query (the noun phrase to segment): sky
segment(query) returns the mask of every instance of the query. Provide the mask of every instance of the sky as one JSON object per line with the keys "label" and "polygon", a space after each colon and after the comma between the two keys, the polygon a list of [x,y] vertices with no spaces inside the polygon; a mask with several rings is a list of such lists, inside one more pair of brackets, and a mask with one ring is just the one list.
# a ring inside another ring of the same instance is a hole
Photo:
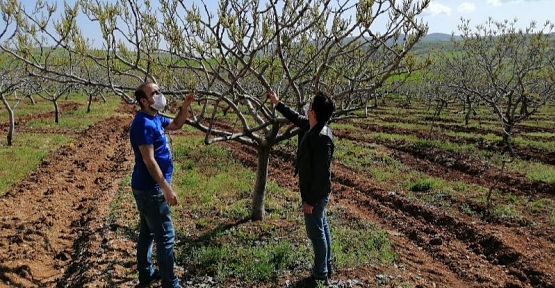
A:
{"label": "sky", "polygon": [[[555,0],[432,0],[429,6],[421,16],[423,21],[428,23],[429,29],[429,33],[442,33],[459,35],[460,33],[457,26],[461,24],[461,18],[469,20],[472,28],[478,25],[484,24],[491,16],[493,20],[500,21],[506,20],[513,21],[516,17],[517,21],[517,28],[525,28],[530,25],[531,21],[536,21],[540,27],[547,20],[555,22]],[[79,17],[83,23],[79,23],[81,27],[87,27],[86,32],[87,36],[93,39],[100,37],[100,31],[83,16]],[[204,0],[210,11],[217,11],[217,0]],[[22,0],[18,0],[29,8],[33,6],[34,1]],[[60,10],[63,8],[63,0],[47,0],[48,3],[57,2]],[[202,6],[201,0],[185,0],[185,3],[196,3]],[[385,22],[372,25],[378,29],[383,25],[385,29]],[[154,6],[157,6],[158,0],[151,0]],[[101,2],[114,2],[117,0],[101,0]],[[66,0],[67,3],[73,4],[76,0]],[[268,0],[259,0],[263,2]],[[423,0],[415,0],[420,2]]]}
{"label": "sky", "polygon": [[456,27],[461,24],[461,17],[470,20],[470,25],[474,27],[480,24],[484,24],[490,16],[497,21],[510,20],[517,18],[517,28],[525,28],[530,25],[531,21],[536,21],[538,25],[542,25],[548,20],[555,22],[555,0],[470,0],[437,0],[431,2],[423,16],[423,20],[428,23],[429,29],[429,33],[445,33],[450,34],[453,32],[458,35],[459,29]]}

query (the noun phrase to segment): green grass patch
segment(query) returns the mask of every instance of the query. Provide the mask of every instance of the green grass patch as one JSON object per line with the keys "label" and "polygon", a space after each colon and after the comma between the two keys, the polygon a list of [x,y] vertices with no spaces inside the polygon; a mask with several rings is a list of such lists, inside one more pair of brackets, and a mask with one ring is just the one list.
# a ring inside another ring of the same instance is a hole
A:
{"label": "green grass patch", "polygon": [[130,187],[131,175],[126,175],[122,180],[119,186],[119,188],[113,200],[110,204],[107,220],[107,225],[111,226],[116,224],[121,215],[121,210],[119,209],[121,204],[124,199],[125,193],[127,193],[128,192],[123,189],[123,187]]}
{"label": "green grass patch", "polygon": [[492,215],[498,218],[502,219],[507,218],[511,218],[513,219],[518,217],[521,215],[521,211],[518,208],[517,204],[510,203],[508,204],[504,204],[496,205],[492,213]]}
{"label": "green grass patch", "polygon": [[12,146],[0,145],[0,157],[3,161],[0,161],[0,195],[2,195],[15,183],[19,181],[32,171],[34,171],[40,163],[53,151],[65,144],[69,143],[72,139],[62,135],[56,134],[15,134]]}
{"label": "green grass patch", "polygon": [[[511,162],[506,162],[505,167],[506,171],[520,173],[526,175],[526,179],[527,178],[532,181],[542,181],[551,184],[555,184],[555,166],[545,164],[537,162],[527,161],[522,160],[518,159],[515,159]],[[503,160],[507,160],[507,156],[502,155],[498,153],[490,151],[483,151],[479,154],[485,158],[491,163],[495,164],[496,166],[500,168]]]}
{"label": "green grass patch", "polygon": [[423,147],[440,148],[449,151],[459,153],[470,153],[476,150],[475,146],[470,144],[462,144],[454,143],[447,141],[437,140],[421,139],[414,143],[418,146]]}
{"label": "green grass patch", "polygon": [[[546,182],[550,184],[555,184],[555,169],[552,165],[548,165],[534,162],[529,162],[528,167],[524,169],[527,178],[534,181],[542,181]],[[517,169],[518,172],[523,170]]]}
{"label": "green grass patch", "polygon": [[428,192],[434,189],[434,186],[436,182],[434,179],[424,178],[420,178],[415,181],[416,182],[411,182],[407,185],[409,190],[415,192]]}
{"label": "green grass patch", "polygon": [[555,151],[555,141],[550,141],[542,142],[524,138],[522,137],[514,137],[513,139],[513,143],[519,146],[528,146],[534,148],[540,149],[542,150]]}
{"label": "green grass patch", "polygon": [[334,158],[342,159],[343,163],[351,167],[357,168],[368,167],[378,164],[385,164],[392,163],[393,159],[388,155],[384,151],[380,150],[380,146],[373,144],[356,143],[350,140],[338,139],[335,142]]}
{"label": "green grass patch", "polygon": [[232,159],[232,155],[220,145],[203,146],[201,137],[178,137],[172,136],[173,153],[175,162],[174,169],[174,183],[177,191],[186,201],[194,204],[189,208],[203,214],[209,211],[216,211],[221,214],[230,215],[236,219],[242,219],[250,215],[247,208],[250,203],[251,190],[254,184],[255,176],[254,172],[241,166]]}
{"label": "green grass patch", "polygon": [[368,173],[368,175],[381,182],[389,181],[392,183],[397,183],[399,173],[410,173],[410,169],[390,156],[388,149],[380,145],[372,144],[363,144],[343,139],[338,139],[335,143],[335,148],[334,157],[341,160],[346,165],[363,173]]}
{"label": "green grass patch", "polygon": [[350,130],[358,130],[359,128],[350,123],[333,123],[329,126],[333,129]]}
{"label": "green grass patch", "polygon": [[371,175],[378,181],[383,181],[392,180],[396,178],[398,174],[396,172],[386,168],[376,167],[371,167],[369,170]]}
{"label": "green grass patch", "polygon": [[548,222],[551,226],[555,226],[555,209],[552,209],[549,215],[548,216]]}
{"label": "green grass patch", "polygon": [[548,215],[551,211],[551,207],[555,207],[555,203],[553,200],[547,199],[536,199],[536,200],[528,202],[526,205],[529,209],[531,213],[536,214],[544,214]]}
{"label": "green grass patch", "polygon": [[[54,111],[54,107],[52,103],[41,98],[36,96],[33,98],[37,101],[33,105],[28,98],[22,101],[14,108],[16,102],[13,96],[8,96],[7,99],[12,109],[14,109],[15,116],[17,121],[17,117],[36,114],[40,114],[44,113],[48,111]],[[0,119],[4,120],[8,120],[8,111],[5,109],[0,109]]]}
{"label": "green grass patch", "polygon": [[362,135],[363,139],[372,140],[370,139],[375,139],[389,141],[401,141],[412,142],[414,143],[420,140],[418,137],[414,135],[394,134],[385,133],[381,132],[373,132],[369,133],[366,133]]}
{"label": "green grass patch", "polygon": [[334,263],[338,268],[351,267],[355,267],[364,264],[374,264],[378,263],[383,264],[392,264],[396,257],[392,246],[392,242],[387,236],[387,231],[365,224],[358,226],[354,226],[350,227],[340,226],[336,228],[332,225],[332,254],[334,258]]}
{"label": "green grass patch", "polygon": [[477,140],[474,142],[478,143],[482,142],[483,143],[493,143],[498,142],[501,140],[501,136],[493,133],[481,134],[470,133],[464,132],[456,132],[448,131],[444,133],[444,134],[448,136],[453,137],[465,139],[473,139]]}
{"label": "green grass patch", "polygon": [[[87,128],[100,120],[111,116],[115,114],[114,112],[121,102],[121,98],[113,97],[107,98],[108,102],[94,102],[91,107],[91,112],[87,112],[86,97],[74,97],[70,101],[78,103],[79,107],[75,110],[67,110],[61,109],[58,123],[55,123],[54,113],[50,118],[43,118],[31,120],[26,123],[26,126],[38,128],[49,128],[56,127],[81,130]],[[42,114],[49,111],[53,112],[54,108],[52,103],[50,103],[50,107],[43,107]],[[19,107],[16,111],[16,120],[19,115]],[[64,101],[60,101],[59,104],[63,105]],[[44,105],[42,101],[40,105]]]}
{"label": "green grass patch", "polygon": [[223,283],[227,277],[239,278],[251,283],[260,282],[265,282],[275,279],[289,267],[293,266],[298,259],[307,259],[309,255],[307,249],[299,249],[287,240],[280,240],[267,243],[262,243],[256,244],[251,247],[244,245],[237,245],[234,243],[228,243],[221,245],[215,245],[203,246],[193,249],[190,255],[191,261],[197,271],[203,273],[214,276],[217,283]]}
{"label": "green grass patch", "polygon": [[551,138],[555,138],[555,136],[553,133],[549,132],[526,132],[521,134],[521,135],[523,138],[530,137],[538,137]]}

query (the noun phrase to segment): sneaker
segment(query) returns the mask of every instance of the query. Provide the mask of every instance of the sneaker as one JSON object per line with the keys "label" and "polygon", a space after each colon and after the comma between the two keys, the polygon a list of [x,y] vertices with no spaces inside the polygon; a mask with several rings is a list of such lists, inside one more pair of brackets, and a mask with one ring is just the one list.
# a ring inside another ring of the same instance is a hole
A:
{"label": "sneaker", "polygon": [[313,276],[312,276],[305,279],[303,287],[310,288],[322,287],[326,287],[330,285],[328,278],[321,279]]}
{"label": "sneaker", "polygon": [[161,280],[161,276],[158,270],[155,270],[148,281],[144,282],[140,282],[134,287],[137,288],[143,288],[151,286],[149,285],[157,281]]}

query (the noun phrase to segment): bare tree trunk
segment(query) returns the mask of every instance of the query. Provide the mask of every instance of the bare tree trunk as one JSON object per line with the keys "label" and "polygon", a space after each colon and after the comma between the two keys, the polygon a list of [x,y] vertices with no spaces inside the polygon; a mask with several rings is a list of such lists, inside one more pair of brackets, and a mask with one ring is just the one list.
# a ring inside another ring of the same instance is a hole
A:
{"label": "bare tree trunk", "polygon": [[527,114],[528,112],[528,98],[524,97],[523,98],[522,103],[520,111],[520,115],[522,116]]}
{"label": "bare tree trunk", "polygon": [[91,111],[92,95],[93,94],[89,94],[89,97],[87,107],[87,111],[85,112],[90,113]]}
{"label": "bare tree trunk", "polygon": [[470,116],[473,110],[472,104],[469,100],[468,102],[468,109],[465,116],[465,126],[468,126],[469,122]]}
{"label": "bare tree trunk", "polygon": [[56,100],[54,100],[53,103],[54,103],[55,111],[55,123],[59,123],[59,106]]}
{"label": "bare tree trunk", "polygon": [[436,107],[433,116],[435,122],[438,118],[439,119],[443,109],[447,107],[447,105],[448,105],[446,101],[440,99],[439,101],[438,99],[438,103]]}
{"label": "bare tree trunk", "polygon": [[10,108],[8,108],[9,114],[9,128],[7,136],[7,146],[12,146],[13,143],[12,143],[14,132],[15,134],[15,121],[14,110]]}
{"label": "bare tree trunk", "polygon": [[512,145],[512,129],[514,125],[515,124],[509,123],[503,123],[503,143],[506,148],[506,151],[508,151],[512,157],[514,154],[514,153]]}
{"label": "bare tree trunk", "polygon": [[9,128],[7,136],[7,146],[12,146],[12,143],[13,135],[15,131],[15,118],[14,111],[10,106],[5,97],[2,94],[1,98],[3,103],[9,114]]}
{"label": "bare tree trunk", "polygon": [[265,212],[264,211],[264,201],[265,197],[266,187],[268,172],[268,166],[270,154],[271,147],[262,145],[258,149],[258,161],[257,166],[256,179],[253,194],[251,217],[253,221],[263,220]]}

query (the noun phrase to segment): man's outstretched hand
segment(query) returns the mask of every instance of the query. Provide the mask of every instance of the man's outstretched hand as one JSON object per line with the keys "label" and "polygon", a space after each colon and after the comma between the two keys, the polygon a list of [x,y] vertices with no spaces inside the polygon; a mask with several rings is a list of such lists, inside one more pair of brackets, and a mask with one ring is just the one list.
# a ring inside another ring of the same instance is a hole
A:
{"label": "man's outstretched hand", "polygon": [[274,106],[278,104],[279,103],[279,99],[275,93],[273,91],[269,91],[267,94],[267,96],[270,100]]}

